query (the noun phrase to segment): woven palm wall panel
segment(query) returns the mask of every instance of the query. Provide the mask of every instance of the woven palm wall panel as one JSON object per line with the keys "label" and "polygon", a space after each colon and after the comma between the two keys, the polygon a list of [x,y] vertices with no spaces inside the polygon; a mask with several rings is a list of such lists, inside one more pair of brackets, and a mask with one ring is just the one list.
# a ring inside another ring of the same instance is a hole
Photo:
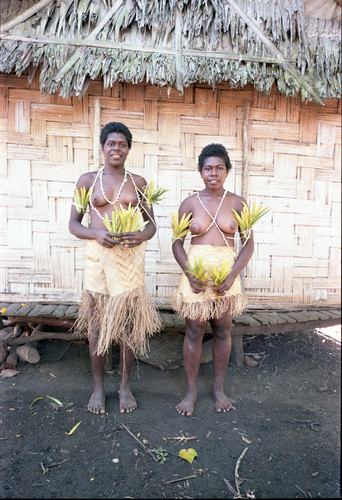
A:
{"label": "woven palm wall panel", "polygon": [[2,299],[19,301],[78,302],[82,288],[85,242],[68,233],[68,221],[74,185],[81,173],[95,170],[103,161],[99,140],[100,128],[109,121],[123,121],[133,133],[133,145],[126,163],[128,169],[169,190],[164,199],[155,209],[158,231],[147,247],[145,267],[147,288],[159,307],[169,308],[181,272],[171,252],[171,212],[175,211],[183,199],[204,187],[197,169],[197,159],[202,147],[213,142],[220,142],[227,148],[233,167],[225,184],[228,190],[244,196],[250,204],[254,201],[273,208],[255,227],[255,252],[242,276],[250,307],[295,307],[302,304],[327,305],[340,303],[341,121],[340,101],[327,100],[324,107],[295,98],[287,98],[275,91],[266,96],[247,86],[238,91],[220,85],[214,90],[204,85],[191,86],[182,93],[149,85],[116,83],[112,88],[104,89],[101,81],[91,82],[86,95],[80,101],[77,97],[63,99],[57,95],[41,95],[37,78],[28,88],[26,77],[0,75],[0,203],[1,250],[0,287]]}

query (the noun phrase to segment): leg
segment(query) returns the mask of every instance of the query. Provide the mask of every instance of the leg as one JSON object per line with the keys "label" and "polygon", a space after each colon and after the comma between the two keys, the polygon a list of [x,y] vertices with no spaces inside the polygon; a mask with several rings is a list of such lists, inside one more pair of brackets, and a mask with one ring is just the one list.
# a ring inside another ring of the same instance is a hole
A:
{"label": "leg", "polygon": [[89,334],[89,350],[91,359],[92,371],[93,373],[94,389],[88,404],[88,410],[93,413],[100,414],[98,413],[105,414],[105,402],[104,379],[104,367],[106,359],[106,355],[99,356],[95,352],[97,346],[98,336],[98,332],[94,331]]}
{"label": "leg", "polygon": [[120,349],[121,371],[122,374],[119,392],[120,408],[120,413],[125,413],[131,412],[137,408],[137,403],[130,390],[130,379],[131,371],[135,358],[132,350],[128,348],[121,344]]}
{"label": "leg", "polygon": [[231,409],[232,405],[228,398],[225,395],[223,389],[223,383],[231,352],[231,332],[232,316],[227,314],[217,320],[211,320],[211,324],[213,336],[213,357],[214,373],[213,396],[216,412],[226,412]]}
{"label": "leg", "polygon": [[196,386],[199,369],[202,350],[202,345],[203,337],[205,332],[206,322],[186,320],[186,325],[185,336],[183,344],[183,349],[184,363],[187,386],[187,392],[184,399],[175,407],[179,414],[188,416],[192,415],[197,397],[197,386]]}

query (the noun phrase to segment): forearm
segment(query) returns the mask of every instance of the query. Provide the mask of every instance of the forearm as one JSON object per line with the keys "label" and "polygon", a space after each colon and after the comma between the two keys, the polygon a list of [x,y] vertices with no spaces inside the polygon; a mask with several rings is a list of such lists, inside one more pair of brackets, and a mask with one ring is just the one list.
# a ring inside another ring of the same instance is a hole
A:
{"label": "forearm", "polygon": [[153,237],[156,232],[156,228],[155,224],[151,221],[149,221],[149,222],[145,227],[142,232],[143,235],[145,240],[149,240]]}
{"label": "forearm", "polygon": [[188,261],[187,256],[185,250],[184,251],[183,241],[179,240],[176,240],[172,245],[172,251],[175,259],[183,271],[188,270],[187,259]]}
{"label": "forearm", "polygon": [[252,236],[247,242],[246,244],[241,250],[238,257],[233,266],[231,273],[232,277],[236,278],[247,265],[254,251],[254,241]]}
{"label": "forearm", "polygon": [[81,222],[75,221],[70,221],[69,226],[69,231],[75,236],[80,239],[96,239],[97,230],[92,228],[89,228],[81,224]]}

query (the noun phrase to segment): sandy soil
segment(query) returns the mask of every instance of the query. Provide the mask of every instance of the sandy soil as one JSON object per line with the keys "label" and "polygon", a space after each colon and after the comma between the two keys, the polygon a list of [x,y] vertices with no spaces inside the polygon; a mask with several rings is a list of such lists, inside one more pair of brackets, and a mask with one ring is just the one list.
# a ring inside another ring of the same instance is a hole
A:
{"label": "sandy soil", "polygon": [[[198,386],[198,401],[192,418],[178,415],[175,409],[184,392],[185,384],[183,367],[164,371],[141,361],[134,366],[131,386],[139,406],[133,413],[121,415],[118,408],[118,350],[113,351],[113,369],[105,375],[107,414],[101,417],[87,412],[86,407],[93,386],[87,346],[83,342],[43,341],[38,345],[42,357],[38,364],[19,363],[19,375],[12,378],[0,378],[1,400],[1,498],[234,498],[233,488],[240,491],[240,498],[327,498],[340,498],[340,358],[341,326],[330,328],[244,339],[244,350],[260,363],[254,368],[229,366],[225,384],[226,392],[233,402],[233,410],[224,414],[215,413],[210,393],[213,370],[212,362],[201,364]],[[180,449],[194,448],[198,455],[191,464],[177,455]],[[56,398],[62,402],[62,407],[47,396]],[[72,435],[66,434],[81,422]]]}

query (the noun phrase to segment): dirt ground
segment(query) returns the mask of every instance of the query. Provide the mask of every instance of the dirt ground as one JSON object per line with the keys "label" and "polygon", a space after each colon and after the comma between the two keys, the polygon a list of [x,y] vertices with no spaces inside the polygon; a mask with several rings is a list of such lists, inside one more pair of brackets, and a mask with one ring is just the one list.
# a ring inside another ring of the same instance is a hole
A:
{"label": "dirt ground", "polygon": [[[210,393],[213,371],[212,362],[201,364],[198,385],[198,401],[192,418],[178,415],[174,407],[185,393],[184,367],[162,371],[156,367],[140,361],[134,366],[131,387],[138,403],[138,409],[132,413],[121,415],[118,410],[118,350],[113,351],[113,370],[107,371],[105,377],[107,414],[103,417],[87,412],[86,407],[92,388],[92,378],[87,345],[83,342],[43,341],[37,346],[42,356],[38,364],[18,363],[19,374],[12,378],[0,378],[1,398],[1,498],[195,498],[270,498],[341,498],[340,481],[340,413],[341,325],[324,329],[255,337],[244,337],[244,351],[260,362],[253,368],[229,365],[225,384],[226,392],[233,402],[233,410],[224,414],[215,413]],[[197,456],[192,463],[178,456],[180,449],[196,449]],[[62,407],[46,396],[60,399]],[[80,422],[73,434],[68,433]],[[231,488],[241,491],[239,497]]]}

